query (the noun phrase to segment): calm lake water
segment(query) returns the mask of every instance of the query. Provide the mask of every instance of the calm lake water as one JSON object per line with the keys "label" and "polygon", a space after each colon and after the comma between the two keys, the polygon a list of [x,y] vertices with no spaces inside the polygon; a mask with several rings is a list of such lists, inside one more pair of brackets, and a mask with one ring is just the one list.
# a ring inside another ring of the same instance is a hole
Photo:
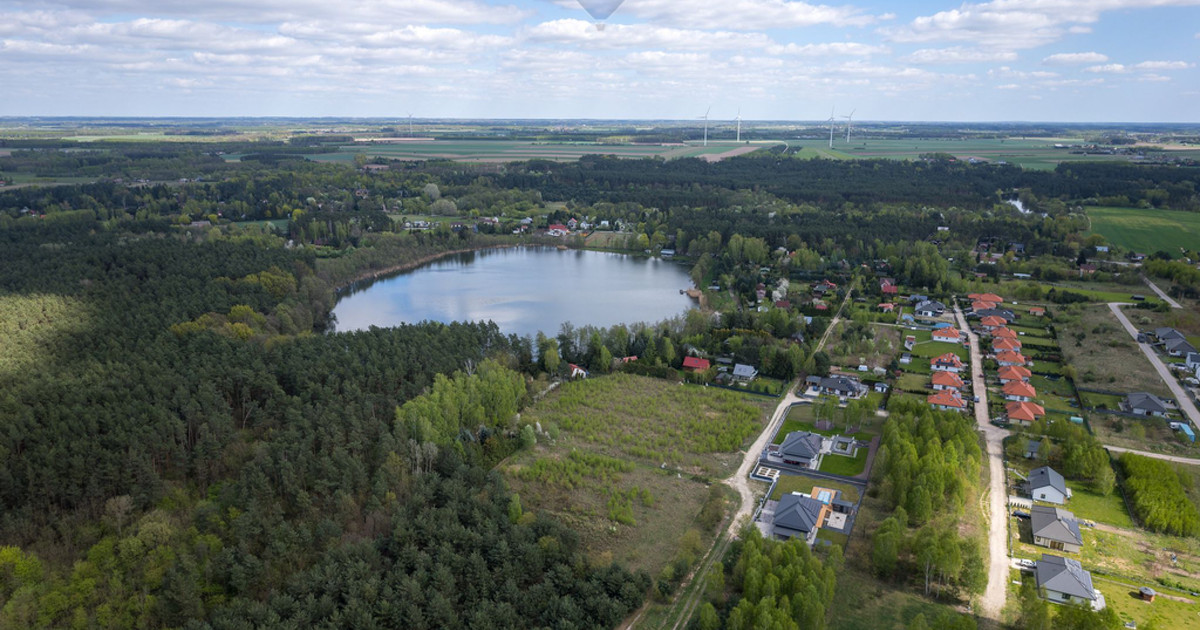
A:
{"label": "calm lake water", "polygon": [[673,262],[601,252],[544,248],[517,248],[481,251],[448,257],[420,268],[366,284],[344,295],[335,306],[336,330],[349,331],[424,321],[494,321],[503,332],[522,335],[557,334],[562,323],[607,327],[619,323],[654,322],[680,314],[695,304],[679,291],[692,285],[685,266]]}

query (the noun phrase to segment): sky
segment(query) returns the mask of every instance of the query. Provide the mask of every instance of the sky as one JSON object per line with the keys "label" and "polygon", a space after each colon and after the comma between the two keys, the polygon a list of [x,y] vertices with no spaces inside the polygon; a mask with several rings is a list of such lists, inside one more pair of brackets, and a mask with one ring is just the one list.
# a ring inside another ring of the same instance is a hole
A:
{"label": "sky", "polygon": [[0,0],[0,116],[291,116],[475,118],[696,119],[710,110],[712,120],[825,120],[833,113],[874,121],[1200,122],[1200,0],[997,0],[959,3],[933,0],[820,4],[791,0],[625,0],[600,23],[579,2],[601,15],[618,0],[29,0]]}

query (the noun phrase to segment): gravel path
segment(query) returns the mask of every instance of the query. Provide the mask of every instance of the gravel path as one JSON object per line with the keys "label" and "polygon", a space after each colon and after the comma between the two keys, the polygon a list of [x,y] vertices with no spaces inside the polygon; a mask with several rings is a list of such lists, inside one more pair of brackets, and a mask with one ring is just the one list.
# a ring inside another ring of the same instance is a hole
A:
{"label": "gravel path", "polygon": [[[1161,378],[1170,390],[1178,403],[1180,409],[1196,429],[1200,429],[1200,412],[1151,346],[1145,343],[1137,343],[1139,347],[1158,372]],[[1120,308],[1124,303],[1113,302],[1107,305],[1136,342],[1138,332]]]}

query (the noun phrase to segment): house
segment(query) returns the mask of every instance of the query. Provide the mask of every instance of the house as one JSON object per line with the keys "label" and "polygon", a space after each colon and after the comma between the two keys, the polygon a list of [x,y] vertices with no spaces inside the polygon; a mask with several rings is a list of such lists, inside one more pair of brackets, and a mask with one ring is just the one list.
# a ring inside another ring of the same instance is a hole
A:
{"label": "house", "polygon": [[985,331],[990,331],[1007,326],[1008,322],[1003,318],[996,316],[986,316],[981,318],[980,323],[982,327]]}
{"label": "house", "polygon": [[1005,399],[1011,401],[1028,402],[1037,396],[1035,388],[1026,382],[1020,381],[1011,381],[1003,385],[1002,391]]}
{"label": "house", "polygon": [[993,339],[992,346],[994,353],[1007,352],[1019,352],[1022,348],[1021,342],[1015,339],[1009,338],[998,338]]}
{"label": "house", "polygon": [[957,391],[951,390],[944,390],[935,393],[927,397],[927,403],[939,410],[944,410],[963,411],[967,408],[967,404]]}
{"label": "house", "polygon": [[826,279],[815,285],[812,290],[814,294],[823,296],[826,293],[830,291],[836,291],[837,285],[831,282]]}
{"label": "house", "polygon": [[566,224],[569,230],[576,230],[579,224],[578,220],[572,217],[568,220]]}
{"label": "house", "polygon": [[566,236],[569,232],[569,228],[563,224],[550,224],[547,229],[547,235],[557,237]]}
{"label": "house", "polygon": [[1011,310],[995,308],[974,311],[972,315],[980,318],[989,317],[999,317],[1005,320],[1005,322],[1010,323],[1016,319],[1015,315]]}
{"label": "house", "polygon": [[1096,610],[1101,610],[1106,605],[1103,596],[1094,588],[1090,573],[1082,568],[1081,564],[1076,560],[1047,554],[1043,554],[1041,559],[1036,563],[1035,576],[1037,589],[1049,601],[1060,603],[1073,603],[1086,605]]}
{"label": "house", "polygon": [[711,368],[711,362],[705,359],[689,356],[684,358],[683,363],[683,369],[690,372],[703,372]]}
{"label": "house", "polygon": [[1033,306],[1035,307],[1030,307],[1028,312],[1032,316],[1036,316],[1040,317],[1045,315],[1045,308],[1043,307]]}
{"label": "house", "polygon": [[1033,459],[1037,458],[1040,452],[1042,444],[1041,440],[1028,440],[1025,448],[1024,455],[1025,459]]}
{"label": "house", "polygon": [[1021,354],[1017,352],[1007,351],[1005,352],[1001,352],[996,355],[996,359],[999,366],[1023,366],[1028,363],[1027,359]]}
{"label": "house", "polygon": [[972,293],[967,296],[971,301],[980,301],[991,302],[998,305],[1004,301],[1002,297],[992,293],[986,293],[980,294],[976,293]]}
{"label": "house", "polygon": [[1041,417],[1045,415],[1045,411],[1043,407],[1031,402],[1011,401],[1006,404],[1006,412],[1010,422],[1015,422],[1024,426],[1027,426],[1035,422]]}
{"label": "house", "polygon": [[904,348],[907,350],[912,350],[916,343],[916,337],[913,335],[906,335],[904,342]]}
{"label": "house", "polygon": [[875,383],[873,388],[876,393],[887,393],[889,386],[887,383],[881,381]]}
{"label": "house", "polygon": [[964,387],[964,382],[956,373],[950,372],[937,371],[932,374],[931,378],[933,389],[938,391],[947,390],[959,391]]}
{"label": "house", "polygon": [[945,327],[933,331],[932,336],[934,341],[957,343],[961,341],[960,331],[951,327]]}
{"label": "house", "polygon": [[827,505],[809,496],[796,492],[782,496],[776,506],[772,524],[772,534],[775,538],[783,540],[796,537],[803,538],[810,546],[815,542],[817,531],[823,523],[830,509]]}
{"label": "house", "polygon": [[575,364],[568,364],[569,374],[570,379],[581,378],[586,378],[588,375],[588,371],[585,369]]}
{"label": "house", "polygon": [[808,431],[796,431],[788,434],[777,451],[779,456],[784,463],[805,468],[815,469],[819,467],[821,458],[823,441],[822,436]]}
{"label": "house", "polygon": [[905,365],[911,364],[912,360],[912,355],[907,352],[901,354],[899,361],[900,364]]}
{"label": "house", "polygon": [[1120,403],[1121,409],[1129,413],[1142,416],[1147,416],[1166,417],[1168,410],[1165,401],[1157,396],[1146,392],[1135,392],[1127,395],[1125,399]]}
{"label": "house", "polygon": [[[667,249],[665,248],[660,250],[659,254],[661,259],[667,260],[673,259],[676,253],[674,249]],[[576,229],[573,226],[572,229]]]}
{"label": "house", "polygon": [[748,383],[752,381],[758,376],[758,370],[751,366],[743,364],[736,364],[733,369],[732,374],[732,378],[736,381],[744,383]]}
{"label": "house", "polygon": [[1016,339],[1019,335],[1014,331],[1006,327],[1001,328],[997,328],[991,331],[991,335],[993,339],[998,338],[1003,338]]}
{"label": "house", "polygon": [[943,371],[957,373],[963,369],[963,364],[959,357],[953,353],[947,353],[931,359],[931,369],[934,371]]}
{"label": "house", "polygon": [[1185,364],[1188,369],[1194,371],[1200,368],[1200,352],[1189,352],[1185,359]]}
{"label": "house", "polygon": [[1196,353],[1196,348],[1185,339],[1170,339],[1164,342],[1164,349],[1170,357],[1185,357],[1189,354]]}
{"label": "house", "polygon": [[890,313],[894,312],[896,304],[892,303],[881,303],[877,306],[885,313]]}
{"label": "house", "polygon": [[1165,342],[1174,339],[1186,339],[1186,336],[1175,329],[1170,327],[1159,327],[1154,330],[1154,334],[1159,342]]}
{"label": "house", "polygon": [[1030,518],[1034,543],[1037,545],[1071,553],[1079,553],[1082,545],[1082,538],[1077,520],[1071,512],[1055,507],[1036,505],[1030,509]]}
{"label": "house", "polygon": [[1019,366],[1006,366],[1000,368],[998,372],[1000,381],[1002,385],[1012,382],[1027,382],[1031,377],[1031,372],[1026,368]]}
{"label": "house", "polygon": [[880,288],[883,295],[898,295],[898,287],[893,278],[882,278],[880,281]]}
{"label": "house", "polygon": [[945,305],[940,302],[927,300],[917,304],[914,310],[917,316],[929,318],[941,316],[945,311]]}
{"label": "house", "polygon": [[859,398],[867,393],[868,388],[855,378],[838,375],[826,377],[821,379],[819,386],[822,393],[836,396],[840,398]]}
{"label": "house", "polygon": [[1042,466],[1031,471],[1026,484],[1030,495],[1032,499],[1062,505],[1071,495],[1062,475],[1048,466]]}

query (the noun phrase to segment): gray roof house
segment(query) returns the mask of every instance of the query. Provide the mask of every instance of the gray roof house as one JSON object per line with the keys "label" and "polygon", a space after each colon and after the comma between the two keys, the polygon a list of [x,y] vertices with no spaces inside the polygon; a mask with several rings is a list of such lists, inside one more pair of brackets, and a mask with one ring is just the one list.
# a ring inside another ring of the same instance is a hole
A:
{"label": "gray roof house", "polygon": [[1200,352],[1192,352],[1186,355],[1185,361],[1185,365],[1190,369],[1194,370],[1200,367]]}
{"label": "gray roof house", "polygon": [[786,463],[816,469],[819,465],[823,441],[822,436],[808,431],[797,431],[788,434],[778,449],[779,456]]}
{"label": "gray roof house", "polygon": [[1035,500],[1059,504],[1064,504],[1071,494],[1062,475],[1048,466],[1044,466],[1032,470],[1028,477],[1027,484],[1031,498]]}
{"label": "gray roof house", "polygon": [[734,380],[745,382],[749,382],[758,376],[758,370],[751,366],[743,364],[736,364],[733,369],[732,375]]}
{"label": "gray roof house", "polygon": [[1031,459],[1038,457],[1042,443],[1040,440],[1028,440],[1025,449],[1024,458]]}
{"label": "gray roof house", "polygon": [[821,524],[822,512],[824,506],[820,501],[799,493],[790,493],[781,497],[776,507],[772,525],[772,535],[779,539],[786,539],[796,537],[804,538],[811,546],[815,540],[817,532]]}
{"label": "gray roof house", "polygon": [[1172,339],[1185,339],[1186,337],[1176,329],[1169,327],[1159,327],[1154,330],[1154,334],[1160,342],[1165,342]]}
{"label": "gray roof house", "polygon": [[1003,319],[1010,323],[1015,320],[1015,315],[1012,310],[1005,309],[994,308],[990,309],[983,309],[973,312],[971,316],[980,318],[992,316],[1004,318]]}
{"label": "gray roof house", "polygon": [[1041,559],[1036,563],[1036,582],[1039,592],[1043,593],[1046,599],[1054,602],[1087,604],[1098,610],[1103,608],[1105,604],[1103,597],[1093,586],[1090,573],[1082,568],[1081,564],[1075,560],[1047,554],[1043,554]]}
{"label": "gray roof house", "polygon": [[1034,505],[1030,512],[1030,519],[1034,541],[1036,545],[1047,547],[1055,550],[1078,553],[1082,545],[1082,537],[1077,520],[1071,512],[1058,508],[1046,506]]}
{"label": "gray roof house", "polygon": [[944,313],[946,307],[942,302],[926,300],[916,305],[914,309],[916,315],[924,317],[934,317],[939,316]]}
{"label": "gray roof house", "polygon": [[1125,399],[1121,402],[1122,409],[1135,415],[1165,417],[1168,410],[1165,402],[1160,398],[1155,395],[1145,392],[1135,392],[1127,395]]}
{"label": "gray roof house", "polygon": [[841,398],[858,398],[867,393],[867,387],[856,379],[845,376],[829,376],[821,379],[820,384],[821,391],[828,394],[835,395]]}
{"label": "gray roof house", "polygon": [[1196,348],[1185,339],[1179,339],[1173,338],[1165,341],[1164,346],[1165,351],[1171,356],[1180,357],[1185,357],[1189,354],[1196,352]]}

